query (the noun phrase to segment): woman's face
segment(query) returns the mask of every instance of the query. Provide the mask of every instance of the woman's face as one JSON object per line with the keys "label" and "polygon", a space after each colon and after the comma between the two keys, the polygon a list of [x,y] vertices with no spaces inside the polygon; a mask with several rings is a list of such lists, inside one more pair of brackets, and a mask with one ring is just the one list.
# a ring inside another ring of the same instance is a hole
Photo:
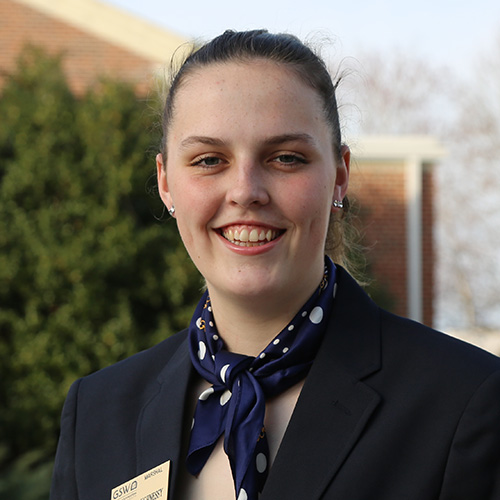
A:
{"label": "woman's face", "polygon": [[213,65],[196,70],[186,78],[176,94],[172,121],[168,132],[166,166],[162,165],[161,155],[157,157],[160,195],[168,207],[175,206],[175,216],[182,239],[193,261],[206,280],[211,295],[231,299],[243,298],[247,300],[286,297],[300,289],[312,293],[322,277],[324,262],[324,246],[333,199],[343,199],[347,187],[349,154],[347,148],[340,164],[336,162],[331,141],[331,132],[325,120],[320,99],[316,92],[301,81],[297,75],[283,65],[265,61],[230,63]]}

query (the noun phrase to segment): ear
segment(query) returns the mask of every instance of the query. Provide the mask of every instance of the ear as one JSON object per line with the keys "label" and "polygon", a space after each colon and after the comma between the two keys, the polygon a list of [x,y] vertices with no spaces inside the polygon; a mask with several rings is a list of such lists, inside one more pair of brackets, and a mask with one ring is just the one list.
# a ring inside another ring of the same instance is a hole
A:
{"label": "ear", "polygon": [[168,210],[173,206],[173,202],[168,187],[166,172],[163,162],[163,157],[161,153],[158,153],[156,157],[157,175],[158,190],[160,197]]}
{"label": "ear", "polygon": [[344,144],[341,148],[341,156],[340,161],[337,166],[336,173],[335,185],[334,190],[334,200],[342,201],[345,197],[347,193],[348,185],[349,181],[350,165],[350,157],[351,155],[349,147]]}

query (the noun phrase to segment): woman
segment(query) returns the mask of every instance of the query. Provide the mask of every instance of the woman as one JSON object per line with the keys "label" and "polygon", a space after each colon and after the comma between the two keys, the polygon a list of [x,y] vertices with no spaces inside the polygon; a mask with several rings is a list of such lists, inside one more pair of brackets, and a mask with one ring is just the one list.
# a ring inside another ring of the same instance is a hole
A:
{"label": "woman", "polygon": [[[147,351],[74,383],[65,405],[51,499],[152,498],[203,499],[465,499],[500,499],[500,360],[494,356],[377,308],[343,268],[342,217],[349,176],[349,149],[341,143],[334,86],[322,60],[293,36],[253,32],[226,32],[190,55],[174,79],[165,105],[163,150],[157,157],[159,195],[176,222],[187,251],[205,279],[208,287],[196,310],[189,328]],[[169,487],[140,496],[134,488],[161,464],[169,461]],[[324,252],[332,233],[334,265]]]}

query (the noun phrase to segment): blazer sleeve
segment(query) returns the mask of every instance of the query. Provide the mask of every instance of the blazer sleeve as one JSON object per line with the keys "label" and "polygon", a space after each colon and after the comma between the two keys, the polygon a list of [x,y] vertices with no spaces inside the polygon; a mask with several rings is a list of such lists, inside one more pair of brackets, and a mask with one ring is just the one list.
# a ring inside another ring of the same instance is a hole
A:
{"label": "blazer sleeve", "polygon": [[78,496],[75,471],[75,433],[78,391],[81,379],[73,383],[68,393],[63,409],[61,419],[61,431],[56,454],[50,496],[50,500],[78,500]]}
{"label": "blazer sleeve", "polygon": [[448,461],[445,472],[442,490],[438,500],[500,500],[500,370],[488,377],[479,387],[469,401],[457,427],[451,447]]}

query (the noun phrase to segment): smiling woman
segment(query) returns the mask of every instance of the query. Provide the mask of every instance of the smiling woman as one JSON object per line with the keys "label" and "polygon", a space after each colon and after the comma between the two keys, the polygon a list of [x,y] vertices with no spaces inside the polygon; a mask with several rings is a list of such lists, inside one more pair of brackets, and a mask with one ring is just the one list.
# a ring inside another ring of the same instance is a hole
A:
{"label": "smiling woman", "polygon": [[[167,207],[174,205],[179,232],[190,255],[207,282],[219,329],[227,344],[235,350],[257,355],[289,320],[290,311],[296,311],[316,289],[324,271],[324,250],[328,225],[334,198],[343,199],[347,189],[349,154],[346,147],[338,161],[332,143],[332,130],[325,117],[322,103],[316,91],[296,76],[294,70],[271,61],[257,59],[249,63],[223,62],[210,65],[189,75],[188,80],[175,92],[175,104],[165,140],[166,152],[157,156],[160,195]],[[235,331],[231,326],[237,318],[246,326]],[[258,240],[259,234],[270,235],[259,243],[250,243],[250,236]],[[258,335],[249,335],[249,331],[259,331]],[[254,315],[257,309],[265,314]]]}
{"label": "smiling woman", "polygon": [[[343,216],[349,177],[350,151],[341,141],[334,85],[321,59],[295,37],[258,31],[227,32],[190,54],[173,80],[165,105],[163,142],[156,160],[160,198],[176,221],[183,244],[208,285],[187,329],[151,349],[75,383],[65,404],[52,493],[53,500],[106,498],[129,480],[145,481],[144,473],[169,461],[170,480],[161,484],[170,499],[385,499],[495,499],[500,493],[500,359],[376,307],[344,269]],[[333,252],[327,257],[327,239],[334,238]]]}

